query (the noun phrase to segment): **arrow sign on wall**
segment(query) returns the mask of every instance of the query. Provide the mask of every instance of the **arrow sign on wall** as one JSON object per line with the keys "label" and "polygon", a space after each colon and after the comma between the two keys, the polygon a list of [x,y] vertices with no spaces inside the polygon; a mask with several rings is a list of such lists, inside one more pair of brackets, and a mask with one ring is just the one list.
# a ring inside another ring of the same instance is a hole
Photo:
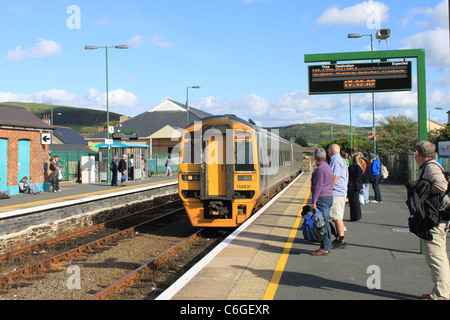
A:
{"label": "arrow sign on wall", "polygon": [[50,145],[52,140],[51,135],[51,133],[42,133],[41,136],[41,144],[44,145]]}

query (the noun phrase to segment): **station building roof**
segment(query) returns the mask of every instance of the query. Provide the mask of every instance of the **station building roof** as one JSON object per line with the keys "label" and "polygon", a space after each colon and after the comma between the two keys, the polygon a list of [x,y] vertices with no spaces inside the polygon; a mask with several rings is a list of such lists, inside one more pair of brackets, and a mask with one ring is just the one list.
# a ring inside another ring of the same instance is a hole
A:
{"label": "station building roof", "polygon": [[33,129],[41,129],[47,131],[53,131],[53,128],[45,123],[24,107],[5,105],[7,104],[0,104],[0,128],[22,129],[26,130]]}
{"label": "station building roof", "polygon": [[[170,99],[165,99],[165,100],[150,110],[121,123],[120,130],[140,130],[139,134],[140,138],[149,138],[154,134],[167,126],[177,129],[186,127],[187,111],[185,105]],[[213,115],[195,108],[189,107],[189,120],[191,123]],[[94,140],[105,139],[107,136],[106,130],[89,137],[88,140]]]}

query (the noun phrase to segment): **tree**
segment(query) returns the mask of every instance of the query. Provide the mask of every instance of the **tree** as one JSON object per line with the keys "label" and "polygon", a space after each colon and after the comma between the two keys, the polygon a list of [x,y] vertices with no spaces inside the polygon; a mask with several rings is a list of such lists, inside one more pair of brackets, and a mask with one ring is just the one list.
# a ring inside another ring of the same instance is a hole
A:
{"label": "tree", "polygon": [[384,119],[386,120],[379,121],[379,125],[377,129],[378,134],[377,145],[377,154],[383,155],[414,154],[415,146],[418,141],[418,124],[410,118],[403,115],[392,114]]}
{"label": "tree", "polygon": [[302,136],[298,136],[295,140],[295,144],[296,143],[303,147],[309,147],[308,143],[307,142]]}
{"label": "tree", "polygon": [[[340,145],[341,153],[346,153],[351,154],[351,141],[350,137],[341,137],[322,144],[318,147],[325,149],[327,151],[329,146],[332,144],[336,144]],[[371,145],[370,140],[369,142],[367,138],[360,137],[356,137],[353,141],[353,145],[354,149],[356,147],[360,152],[365,151],[369,152]]]}
{"label": "tree", "polygon": [[446,127],[439,130],[436,130],[429,133],[429,137],[428,140],[438,146],[439,142],[446,141],[450,141],[450,124],[447,124]]}

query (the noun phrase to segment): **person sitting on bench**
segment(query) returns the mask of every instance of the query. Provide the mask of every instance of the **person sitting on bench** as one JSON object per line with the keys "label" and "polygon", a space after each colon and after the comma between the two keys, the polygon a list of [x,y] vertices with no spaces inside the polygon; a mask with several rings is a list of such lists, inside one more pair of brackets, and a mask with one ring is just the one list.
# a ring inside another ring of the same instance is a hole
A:
{"label": "person sitting on bench", "polygon": [[38,194],[40,193],[39,186],[36,184],[30,183],[32,184],[28,184],[28,177],[24,177],[19,183],[19,189],[20,193],[33,194]]}

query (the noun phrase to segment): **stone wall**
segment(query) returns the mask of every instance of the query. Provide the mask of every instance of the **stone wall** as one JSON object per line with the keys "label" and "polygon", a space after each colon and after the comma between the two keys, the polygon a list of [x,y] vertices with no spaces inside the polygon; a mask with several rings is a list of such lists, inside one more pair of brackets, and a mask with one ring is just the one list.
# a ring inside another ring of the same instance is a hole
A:
{"label": "stone wall", "polygon": [[40,211],[38,207],[33,213],[13,217],[0,220],[0,254],[3,254],[59,237],[94,225],[111,221],[128,215],[152,206],[155,201],[159,201],[162,197],[173,195],[177,197],[178,185],[171,185],[169,186],[132,193],[90,201],[87,200],[81,204],[64,206],[50,210],[47,209]]}

